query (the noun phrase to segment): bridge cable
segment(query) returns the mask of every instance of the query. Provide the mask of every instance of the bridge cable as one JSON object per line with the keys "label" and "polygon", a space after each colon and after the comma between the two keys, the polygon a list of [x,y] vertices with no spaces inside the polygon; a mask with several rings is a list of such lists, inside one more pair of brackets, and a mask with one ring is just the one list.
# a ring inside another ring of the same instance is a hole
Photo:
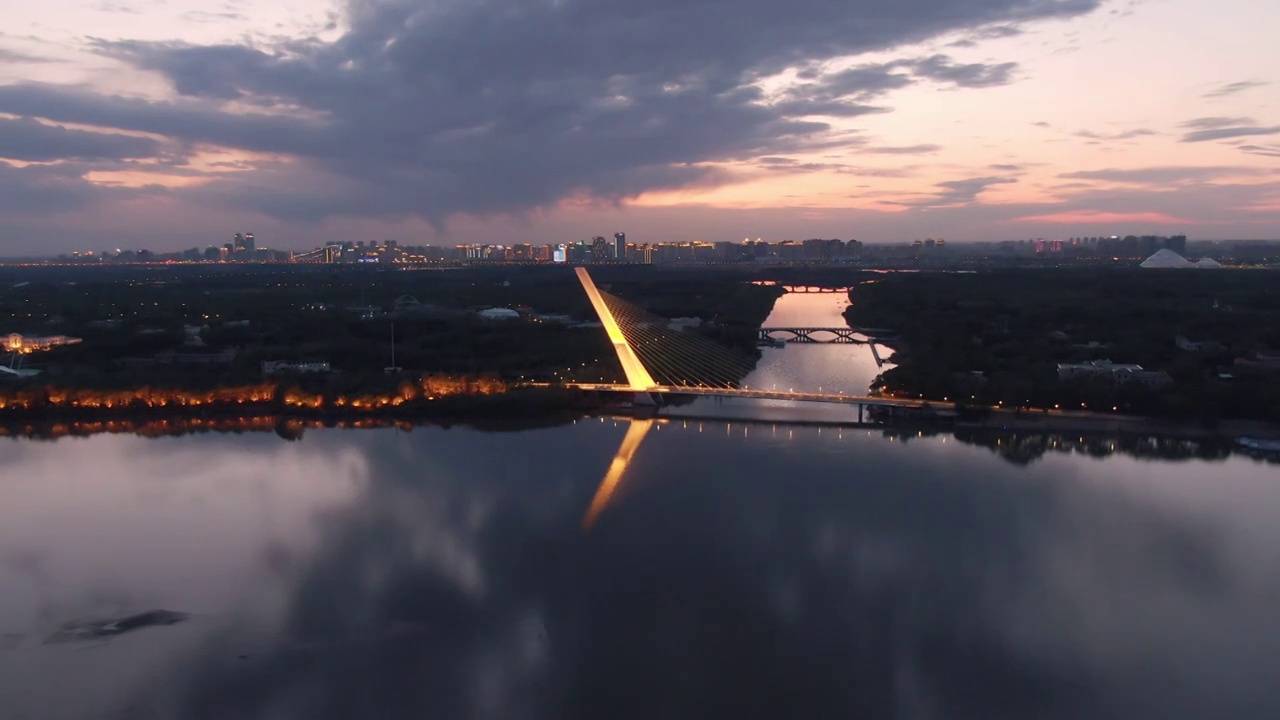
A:
{"label": "bridge cable", "polygon": [[715,388],[734,388],[739,386],[741,379],[754,368],[755,359],[726,347],[694,331],[670,329],[670,322],[609,293],[601,292],[602,296],[628,343],[657,380],[669,386],[703,386]]}
{"label": "bridge cable", "polygon": [[694,332],[671,330],[667,321],[620,302],[617,307],[627,320],[624,326],[624,335],[628,330],[642,342],[639,350],[654,354],[665,354],[686,359],[696,359],[705,362],[711,371],[719,370],[719,374],[726,382],[733,382],[754,368],[755,358],[738,353]]}
{"label": "bridge cable", "polygon": [[[633,349],[659,367],[671,385],[689,385],[732,386],[740,376],[750,369],[748,365],[733,358],[726,348],[711,348],[711,341],[693,342],[692,333],[671,330],[667,326],[667,322],[631,307],[614,302],[616,310],[624,318],[619,324],[625,335],[631,334],[628,343],[634,343]],[[694,372],[695,368],[701,369],[702,373]]]}

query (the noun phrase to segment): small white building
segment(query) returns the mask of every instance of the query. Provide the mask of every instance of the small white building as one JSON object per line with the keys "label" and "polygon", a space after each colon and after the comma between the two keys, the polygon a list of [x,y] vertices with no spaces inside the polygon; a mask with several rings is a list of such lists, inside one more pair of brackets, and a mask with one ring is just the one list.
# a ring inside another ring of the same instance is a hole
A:
{"label": "small white building", "polygon": [[1173,269],[1180,268],[1189,268],[1193,265],[1179,254],[1169,249],[1165,248],[1158,251],[1141,263],[1139,267],[1144,268]]}
{"label": "small white building", "polygon": [[1060,380],[1069,380],[1085,378],[1108,378],[1118,385],[1140,384],[1151,387],[1157,387],[1171,383],[1173,379],[1163,372],[1146,370],[1137,364],[1115,364],[1108,360],[1098,360],[1085,363],[1062,363],[1057,366],[1057,372]]}
{"label": "small white building", "polygon": [[478,314],[480,318],[487,320],[501,321],[516,320],[520,318],[520,314],[515,310],[507,308],[497,308],[495,307],[480,311]]}
{"label": "small white building", "polygon": [[1215,340],[1193,341],[1180,335],[1175,338],[1176,347],[1184,351],[1197,353],[1202,352],[1222,352],[1226,350],[1225,346]]}
{"label": "small white building", "polygon": [[308,373],[327,373],[332,371],[329,361],[309,360],[300,362],[278,361],[265,361],[261,363],[262,374],[271,375],[283,372]]}
{"label": "small white building", "polygon": [[1063,380],[1085,377],[1111,376],[1118,372],[1127,371],[1140,371],[1144,369],[1138,364],[1115,364],[1108,360],[1098,360],[1084,363],[1062,363],[1057,366],[1058,377]]}

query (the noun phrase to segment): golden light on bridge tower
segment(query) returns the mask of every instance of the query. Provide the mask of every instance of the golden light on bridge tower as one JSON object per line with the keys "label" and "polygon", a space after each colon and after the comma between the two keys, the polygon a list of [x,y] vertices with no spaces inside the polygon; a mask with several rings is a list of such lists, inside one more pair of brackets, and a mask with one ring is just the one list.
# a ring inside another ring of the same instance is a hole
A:
{"label": "golden light on bridge tower", "polygon": [[576,267],[577,276],[603,325],[619,359],[631,390],[642,392],[658,386],[627,341],[621,329],[585,267]]}

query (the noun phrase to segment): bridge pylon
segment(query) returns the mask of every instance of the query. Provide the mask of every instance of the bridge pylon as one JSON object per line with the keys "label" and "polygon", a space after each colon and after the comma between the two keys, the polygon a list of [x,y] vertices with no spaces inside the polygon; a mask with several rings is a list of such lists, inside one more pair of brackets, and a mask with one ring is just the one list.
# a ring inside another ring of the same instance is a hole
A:
{"label": "bridge pylon", "polygon": [[633,350],[585,267],[576,267],[576,273],[612,344],[622,366],[630,389],[637,393],[637,397],[658,385]]}

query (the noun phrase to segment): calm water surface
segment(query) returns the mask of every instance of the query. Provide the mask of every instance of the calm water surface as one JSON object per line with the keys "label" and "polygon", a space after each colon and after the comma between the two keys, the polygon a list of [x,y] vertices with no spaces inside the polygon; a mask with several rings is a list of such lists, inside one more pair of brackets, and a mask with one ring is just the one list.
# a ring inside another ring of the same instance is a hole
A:
{"label": "calm water surface", "polygon": [[[309,431],[292,443],[267,432],[151,439],[127,436],[0,442],[0,718],[583,718],[1280,718],[1275,679],[1280,663],[1280,470],[1240,455],[1206,462],[1052,452],[1025,465],[951,436],[893,439],[878,431],[676,419],[652,425],[594,418],[555,428],[506,433],[460,429]],[[122,630],[108,621],[157,608],[190,614],[182,623]],[[794,358],[817,348],[788,347]]]}

